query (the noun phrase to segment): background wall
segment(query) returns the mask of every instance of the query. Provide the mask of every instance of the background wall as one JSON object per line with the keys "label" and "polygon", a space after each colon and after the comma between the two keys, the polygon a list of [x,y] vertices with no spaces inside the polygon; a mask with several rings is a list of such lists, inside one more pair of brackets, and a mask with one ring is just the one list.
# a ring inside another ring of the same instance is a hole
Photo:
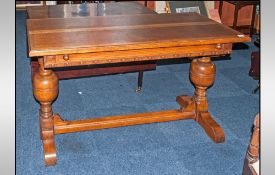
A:
{"label": "background wall", "polygon": [[58,3],[55,1],[46,1],[46,5],[56,5]]}

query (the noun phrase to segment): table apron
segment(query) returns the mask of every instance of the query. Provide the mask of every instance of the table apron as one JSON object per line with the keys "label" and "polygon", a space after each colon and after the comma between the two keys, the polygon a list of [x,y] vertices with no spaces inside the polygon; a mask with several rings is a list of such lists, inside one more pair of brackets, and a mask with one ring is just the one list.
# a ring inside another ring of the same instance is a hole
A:
{"label": "table apron", "polygon": [[118,63],[129,62],[142,61],[157,60],[179,58],[185,58],[207,56],[219,56],[229,54],[231,54],[232,48],[232,44],[215,44],[211,45],[189,46],[155,48],[145,49],[116,51],[102,52],[84,53],[68,54],[56,55],[44,56],[44,67],[47,68],[67,67],[76,66],[92,65],[103,64]]}

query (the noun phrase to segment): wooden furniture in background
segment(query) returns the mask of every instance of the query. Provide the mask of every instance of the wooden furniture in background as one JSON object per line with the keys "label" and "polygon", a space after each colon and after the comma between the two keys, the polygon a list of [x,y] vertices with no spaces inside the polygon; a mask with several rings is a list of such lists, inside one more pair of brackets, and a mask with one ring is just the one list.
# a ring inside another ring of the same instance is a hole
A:
{"label": "wooden furniture in background", "polygon": [[[135,1],[137,2],[152,10],[155,10],[155,1]],[[114,1],[117,2],[128,2],[126,1]]]}
{"label": "wooden furniture in background", "polygon": [[259,114],[257,114],[254,121],[254,125],[253,132],[251,136],[250,142],[248,147],[247,152],[244,163],[243,171],[243,175],[258,175],[259,169],[259,164],[260,142],[260,118]]}
{"label": "wooden furniture in background", "polygon": [[256,12],[255,23],[255,27],[254,27],[256,30],[256,34],[259,34],[260,32],[260,12],[258,12],[257,14]]}
{"label": "wooden furniture in background", "polygon": [[204,16],[208,16],[208,11],[207,9],[204,1],[166,1],[166,4],[168,13],[185,13],[194,12],[199,13],[199,14]]}
{"label": "wooden furniture in background", "polygon": [[[214,9],[214,1],[212,4],[211,1],[165,1],[165,7],[163,7],[165,12],[168,13],[187,13],[193,10],[195,12],[199,13],[200,15],[207,16],[207,17],[220,23],[221,23],[220,17],[217,9]],[[157,10],[163,12],[159,9],[157,9]],[[212,6],[213,4],[213,8]]]}
{"label": "wooden furniture in background", "polygon": [[233,29],[238,30],[243,30],[243,28],[248,28],[249,30],[248,34],[252,35],[254,32],[254,25],[255,21],[256,7],[260,2],[259,0],[257,1],[217,1],[215,2],[216,8],[218,5],[219,12],[221,19],[222,23],[232,27]]}
{"label": "wooden furniture in background", "polygon": [[[258,84],[257,86],[252,92],[254,95],[260,88],[260,81],[259,83],[260,77],[260,51],[255,51],[251,53],[251,66],[249,72],[249,77],[250,75],[253,79],[258,80]],[[260,47],[260,40],[259,35],[258,37],[254,43],[257,47]]]}
{"label": "wooden furniture in background", "polygon": [[97,2],[101,3],[99,2],[105,2],[106,3],[111,1],[57,1],[57,4],[75,4],[90,3],[99,3]]}
{"label": "wooden furniture in background", "polygon": [[[216,143],[224,142],[225,138],[223,130],[214,120],[208,110],[208,102],[206,96],[207,88],[213,84],[215,79],[216,70],[215,66],[210,57],[230,54],[232,50],[232,44],[238,42],[249,42],[250,38],[221,24],[195,13],[189,13],[185,14],[140,14],[105,16],[90,16],[78,18],[45,18],[35,19],[31,18],[27,20],[27,30],[29,54],[30,57],[38,57],[39,65],[39,70],[33,75],[33,90],[34,96],[40,104],[40,126],[41,140],[43,141],[45,162],[46,165],[54,165],[56,162],[56,154],[55,135],[65,133],[93,130],[126,126],[159,122],[163,122],[186,119],[192,119],[198,123],[205,131],[208,136]],[[62,120],[60,114],[54,114],[52,110],[52,104],[58,94],[58,78],[53,68],[62,68],[78,66],[99,65],[170,59],[175,58],[189,58],[193,60],[190,66],[190,79],[196,88],[193,96],[180,95],[175,99],[181,108],[169,110],[106,117],[71,121]],[[34,10],[34,8],[30,8],[27,10]]]}
{"label": "wooden furniture in background", "polygon": [[155,1],[137,1],[142,4],[146,7],[152,10],[155,10]]}
{"label": "wooden furniture in background", "polygon": [[[83,16],[101,16],[120,15],[143,14],[154,14],[155,12],[147,8],[136,2],[127,2],[121,3],[102,3],[96,4],[92,3],[79,5],[61,5],[49,6],[37,7],[29,9],[27,11],[29,19],[34,19],[67,18],[77,18]],[[142,88],[143,78],[143,72],[156,69],[156,61],[143,61],[145,62],[131,63],[124,63],[112,64],[101,66],[102,65],[86,66],[79,70],[68,68],[56,69],[56,73],[59,79],[65,79],[83,76],[91,76],[109,74],[123,73],[134,72],[138,72],[138,78],[136,92],[140,92]],[[37,58],[31,58],[32,72],[32,76],[39,68],[39,66]],[[69,1],[62,1],[62,3],[66,3]]]}

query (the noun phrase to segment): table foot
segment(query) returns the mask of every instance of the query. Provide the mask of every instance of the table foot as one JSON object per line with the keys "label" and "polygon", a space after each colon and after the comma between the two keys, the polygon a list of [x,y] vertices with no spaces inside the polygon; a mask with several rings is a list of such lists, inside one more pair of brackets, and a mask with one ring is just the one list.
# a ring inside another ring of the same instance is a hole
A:
{"label": "table foot", "polygon": [[188,112],[190,112],[194,114],[194,115],[193,119],[201,125],[204,129],[206,133],[215,143],[219,143],[224,142],[225,138],[224,132],[223,131],[221,127],[217,124],[213,118],[212,118],[210,113],[206,111],[196,111],[195,103],[194,98],[192,98],[188,96],[178,96],[177,99],[177,101],[181,108],[181,110],[183,113]]}
{"label": "table foot", "polygon": [[44,155],[44,159],[45,165],[49,166],[51,165],[55,165],[56,163],[56,148],[54,139],[49,139],[51,140],[43,140]]}
{"label": "table foot", "polygon": [[224,142],[225,138],[224,133],[222,129],[211,116],[211,115],[208,111],[208,104],[206,96],[206,92],[207,88],[213,84],[215,77],[215,65],[211,61],[209,57],[194,59],[191,64],[190,71],[190,80],[194,83],[195,87],[195,92],[193,97],[185,96],[178,96],[176,99],[177,103],[181,106],[181,112],[185,113],[186,112],[192,113],[195,117],[193,119],[201,125],[204,129],[206,133],[215,143],[219,143]]}
{"label": "table foot", "polygon": [[142,87],[138,86],[135,91],[136,93],[140,93],[142,91]]}
{"label": "table foot", "polygon": [[208,136],[216,143],[221,143],[225,141],[225,137],[224,133],[222,129],[211,116],[212,115],[208,112],[200,112],[196,120],[203,128]]}

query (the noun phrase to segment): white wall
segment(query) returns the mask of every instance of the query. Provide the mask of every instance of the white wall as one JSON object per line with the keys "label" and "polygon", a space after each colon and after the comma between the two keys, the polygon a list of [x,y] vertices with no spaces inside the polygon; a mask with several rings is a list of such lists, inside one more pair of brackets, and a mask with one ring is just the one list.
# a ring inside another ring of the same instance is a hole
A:
{"label": "white wall", "polygon": [[205,5],[207,6],[207,9],[214,9],[214,1],[205,1]]}
{"label": "white wall", "polygon": [[166,1],[155,1],[155,11],[158,13],[166,13],[165,9],[166,7]]}
{"label": "white wall", "polygon": [[56,5],[58,3],[55,1],[46,1],[46,5]]}

